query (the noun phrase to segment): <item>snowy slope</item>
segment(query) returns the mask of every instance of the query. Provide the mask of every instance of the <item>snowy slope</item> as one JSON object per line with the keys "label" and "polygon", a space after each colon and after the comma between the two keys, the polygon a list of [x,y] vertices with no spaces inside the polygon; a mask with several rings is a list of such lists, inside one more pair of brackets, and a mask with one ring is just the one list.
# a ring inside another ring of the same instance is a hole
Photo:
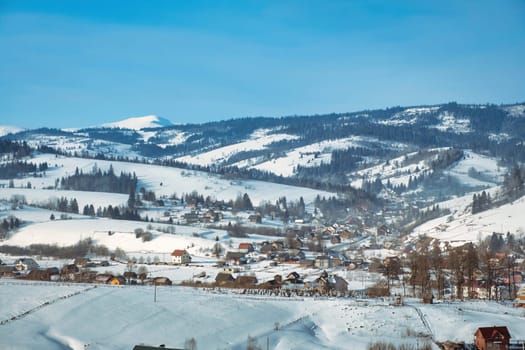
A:
{"label": "snowy slope", "polygon": [[385,149],[397,149],[399,150],[406,149],[406,145],[399,143],[384,142],[374,138],[355,136],[346,138],[331,140],[313,143],[309,145],[293,149],[287,152],[286,155],[270,160],[254,164],[250,162],[244,162],[236,164],[238,166],[247,166],[250,168],[266,171],[283,176],[294,176],[297,166],[308,167],[320,166],[323,163],[328,165],[331,161],[331,153],[335,150],[342,150],[354,147],[368,148],[372,144],[375,146],[385,147]]}
{"label": "snowy slope", "polygon": [[1,126],[0,124],[0,137],[6,135],[10,134],[14,134],[24,130],[24,129],[16,127],[10,126]]}
{"label": "snowy slope", "polygon": [[[195,338],[198,349],[245,349],[248,335],[254,337],[260,346],[278,350],[363,349],[372,341],[385,341],[397,344],[422,344],[425,340],[424,336],[433,334],[436,341],[454,340],[472,342],[474,331],[480,326],[507,325],[514,339],[525,339],[525,324],[520,310],[492,302],[474,302],[426,305],[415,303],[400,307],[389,306],[387,302],[372,300],[365,302],[354,299],[328,299],[264,297],[212,292],[182,287],[156,287],[156,302],[153,301],[154,287],[120,287],[100,286],[96,288],[40,283],[29,285],[1,281],[0,293],[8,297],[0,298],[0,320],[4,321],[28,311],[27,315],[7,322],[0,326],[0,348],[5,349],[97,349],[130,349],[137,344],[160,345],[182,348],[186,339]],[[280,329],[275,330],[277,322]]]}
{"label": "snowy slope", "polygon": [[[158,196],[170,196],[174,194],[181,195],[185,193],[190,193],[195,190],[204,195],[226,200],[234,199],[240,194],[248,193],[252,201],[256,205],[262,201],[274,201],[281,196],[285,196],[290,200],[296,201],[302,196],[306,203],[311,203],[317,195],[326,196],[334,195],[332,193],[304,188],[252,180],[232,181],[223,179],[219,176],[202,172],[185,170],[175,168],[123,162],[114,162],[80,158],[73,158],[42,154],[31,160],[36,163],[48,162],[51,168],[47,171],[44,177],[31,177],[13,180],[16,188],[25,188],[28,181],[39,190],[49,186],[53,187],[56,179],[73,174],[76,167],[88,174],[95,166],[104,171],[112,165],[116,174],[124,173],[135,173],[139,180],[139,188],[144,187],[149,190],[153,190]],[[8,180],[0,180],[7,188]],[[98,193],[92,193],[95,199]],[[26,192],[27,197],[31,195]]]}
{"label": "snowy slope", "polygon": [[[523,218],[523,213],[525,213],[525,196],[511,203],[500,207],[484,211],[473,215],[469,210],[464,209],[453,212],[452,220],[448,217],[444,217],[433,220],[423,224],[415,229],[413,235],[425,234],[429,236],[437,238],[441,240],[461,244],[467,241],[477,242],[480,238],[483,239],[494,232],[503,233],[525,233],[525,222]],[[469,198],[473,196],[465,196],[465,200]]]}
{"label": "snowy slope", "polygon": [[285,134],[268,134],[272,130],[263,129],[254,131],[249,139],[235,144],[214,149],[214,150],[193,156],[186,156],[175,159],[178,161],[191,164],[195,164],[203,166],[215,165],[228,160],[233,155],[240,152],[259,150],[265,149],[270,143],[286,140],[296,139],[297,136]]}
{"label": "snowy slope", "polygon": [[173,124],[172,122],[164,118],[153,115],[148,116],[138,117],[134,117],[119,121],[110,123],[106,123],[101,125],[102,127],[113,128],[121,128],[126,129],[139,130],[147,128],[157,128],[161,127],[172,126]]}

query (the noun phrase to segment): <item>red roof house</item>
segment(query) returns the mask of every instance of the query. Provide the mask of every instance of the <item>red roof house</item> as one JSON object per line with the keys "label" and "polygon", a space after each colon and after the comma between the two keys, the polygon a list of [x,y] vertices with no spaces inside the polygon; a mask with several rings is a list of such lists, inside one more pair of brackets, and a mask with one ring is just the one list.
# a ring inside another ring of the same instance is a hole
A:
{"label": "red roof house", "polygon": [[493,327],[481,327],[476,330],[474,343],[479,350],[505,350],[509,348],[509,344],[511,336],[506,326],[495,326]]}
{"label": "red roof house", "polygon": [[185,250],[175,249],[171,255],[172,257],[172,263],[177,264],[186,264],[191,263],[191,257],[187,251]]}

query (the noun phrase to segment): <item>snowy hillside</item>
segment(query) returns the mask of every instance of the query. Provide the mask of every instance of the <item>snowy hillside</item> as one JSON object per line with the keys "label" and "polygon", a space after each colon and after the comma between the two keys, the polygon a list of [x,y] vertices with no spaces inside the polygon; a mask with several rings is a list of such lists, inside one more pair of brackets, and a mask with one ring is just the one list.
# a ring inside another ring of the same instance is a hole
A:
{"label": "snowy hillside", "polygon": [[192,156],[188,156],[177,158],[176,160],[184,163],[195,164],[203,166],[208,166],[217,165],[228,160],[229,158],[238,153],[265,149],[269,144],[284,140],[292,140],[297,138],[297,136],[285,134],[269,134],[271,130],[259,129],[252,133],[249,139],[244,141],[239,142],[232,145],[217,148],[211,151]]}
{"label": "snowy hillside", "polygon": [[134,117],[123,120],[117,122],[107,123],[101,125],[102,127],[111,128],[121,128],[126,129],[139,130],[147,128],[159,128],[163,127],[172,126],[173,124],[172,122],[164,118],[153,115],[148,116],[138,117]]}
{"label": "snowy hillside", "polygon": [[[225,293],[207,292],[199,289],[172,287],[157,287],[155,303],[153,287],[120,287],[84,285],[63,285],[39,283],[28,285],[0,281],[0,321],[6,321],[0,328],[0,346],[4,349],[49,349],[64,348],[76,350],[88,349],[101,349],[128,350],[137,344],[160,345],[182,348],[186,339],[195,338],[198,349],[246,349],[248,335],[255,338],[258,345],[276,350],[363,349],[372,341],[385,341],[397,344],[423,344],[430,335],[437,341],[450,340],[472,342],[474,331],[480,326],[507,325],[513,339],[525,339],[525,324],[522,320],[523,311],[493,302],[476,302],[423,305],[415,302],[399,307],[389,306],[388,302],[370,300],[365,302],[355,299],[342,299],[336,300],[305,298],[260,297]],[[17,317],[28,310],[26,315]]]}
{"label": "snowy hillside", "polygon": [[1,126],[0,124],[0,137],[10,134],[14,134],[19,132],[23,130],[23,129],[17,127],[11,126]]}
{"label": "snowy hillside", "polygon": [[[223,179],[219,176],[202,172],[153,165],[65,157],[57,157],[47,154],[35,156],[32,160],[37,163],[48,162],[51,167],[44,177],[30,177],[14,180],[15,187],[19,188],[26,187],[28,180],[38,190],[54,186],[56,179],[73,174],[77,167],[85,173],[89,173],[95,166],[103,171],[107,171],[112,164],[116,174],[122,173],[136,173],[139,181],[139,188],[144,187],[155,192],[159,196],[170,196],[174,194],[180,195],[196,191],[203,195],[225,200],[234,199],[240,194],[248,193],[252,201],[257,204],[263,201],[273,201],[277,198],[276,193],[291,200],[297,200],[302,196],[306,202],[312,202],[316,195],[326,196],[333,195],[329,192],[252,180],[229,180]],[[0,198],[10,197],[11,192],[6,192],[6,194],[0,193]],[[22,191],[29,198],[33,197],[32,192]],[[49,191],[48,196],[56,196],[61,194]],[[97,201],[97,193],[93,193],[93,202]],[[35,199],[41,196],[41,192],[34,193]],[[0,180],[6,188],[8,181]]]}
{"label": "snowy hillside", "polygon": [[442,206],[452,209],[452,215],[439,218],[423,224],[415,229],[413,235],[415,236],[423,234],[456,244],[462,244],[467,241],[476,242],[489,236],[494,232],[503,233],[509,232],[514,233],[525,233],[525,222],[523,218],[523,213],[525,213],[525,196],[511,203],[503,205],[497,208],[487,210],[473,215],[468,207],[472,202],[472,196],[466,196],[446,203]]}

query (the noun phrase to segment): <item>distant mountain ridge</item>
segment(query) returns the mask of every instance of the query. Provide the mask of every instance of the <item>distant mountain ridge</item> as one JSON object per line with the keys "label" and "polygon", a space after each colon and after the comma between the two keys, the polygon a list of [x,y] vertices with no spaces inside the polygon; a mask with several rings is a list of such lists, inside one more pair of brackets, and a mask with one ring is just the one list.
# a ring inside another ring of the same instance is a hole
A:
{"label": "distant mountain ridge", "polygon": [[[393,107],[388,109],[306,116],[295,116],[276,118],[263,117],[243,118],[196,124],[174,124],[165,119],[153,116],[131,118],[97,127],[74,130],[43,129],[27,130],[4,137],[28,142],[31,146],[44,148],[68,155],[93,158],[138,161],[207,171],[233,178],[249,178],[308,187],[346,191],[349,185],[364,188],[374,193],[387,193],[405,194],[424,198],[430,193],[437,198],[464,193],[500,183],[501,173],[495,163],[501,163],[501,169],[517,164],[525,164],[525,103],[509,105],[467,105],[449,103],[429,106]],[[468,159],[474,160],[471,165],[454,171],[456,164],[468,164]],[[455,175],[446,177],[451,172]]]}

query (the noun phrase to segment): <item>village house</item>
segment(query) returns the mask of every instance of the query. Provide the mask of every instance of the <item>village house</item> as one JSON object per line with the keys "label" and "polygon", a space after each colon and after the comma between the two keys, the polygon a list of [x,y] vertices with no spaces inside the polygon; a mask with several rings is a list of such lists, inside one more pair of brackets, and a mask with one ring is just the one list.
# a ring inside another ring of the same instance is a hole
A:
{"label": "village house", "polygon": [[231,273],[227,272],[219,272],[216,277],[215,280],[216,284],[219,286],[224,286],[231,285],[235,282],[235,278]]}
{"label": "village house", "polygon": [[248,218],[249,222],[259,224],[263,223],[262,222],[262,217],[260,213],[256,213],[258,214],[250,215]]}
{"label": "village house", "polygon": [[303,289],[304,287],[304,282],[303,280],[297,272],[293,271],[287,275],[284,281],[282,282],[283,288],[288,289]]}
{"label": "village house", "polygon": [[240,243],[238,247],[239,252],[242,252],[247,253],[255,251],[255,249],[252,243]]}
{"label": "village house", "polygon": [[274,278],[262,284],[262,287],[268,289],[277,289],[281,288],[282,284],[282,276],[277,274],[277,275],[274,276]]}
{"label": "village house", "polygon": [[228,251],[225,257],[225,263],[232,265],[238,265],[245,264],[247,263],[247,259],[244,252],[238,252]]}
{"label": "village house", "polygon": [[67,264],[62,267],[62,268],[60,272],[62,280],[74,281],[75,279],[75,274],[76,274],[80,271],[77,265],[73,264]]}
{"label": "village house", "polygon": [[19,258],[15,263],[15,269],[18,271],[28,271],[40,269],[38,264],[34,259],[30,258]]}
{"label": "village house", "polygon": [[183,264],[187,264],[191,263],[191,257],[187,251],[185,250],[184,250],[177,249],[172,252],[171,257],[172,255],[172,263],[181,265]]}
{"label": "village house", "polygon": [[77,257],[76,259],[75,257],[74,263],[77,267],[82,268],[88,267],[88,266],[91,262],[89,258],[83,257]]}
{"label": "village house", "polygon": [[474,335],[474,343],[478,350],[505,350],[509,349],[509,345],[511,336],[506,326],[495,326],[493,327],[481,327],[477,329]]}
{"label": "village house", "polygon": [[331,261],[329,257],[330,256],[324,255],[320,256],[317,256],[314,261],[314,267],[318,268],[319,269],[324,269],[332,267]]}
{"label": "village house", "polygon": [[318,279],[317,278],[314,282],[320,292],[329,292],[346,293],[348,290],[348,282],[340,276],[331,274],[330,276],[325,270]]}
{"label": "village house", "polygon": [[15,266],[5,265],[0,265],[0,277],[12,277],[14,276]]}
{"label": "village house", "polygon": [[199,221],[199,213],[194,211],[189,212],[191,213],[185,213],[183,217],[184,217],[184,219],[187,224],[191,224],[198,223]]}
{"label": "village house", "polygon": [[169,278],[165,277],[156,277],[151,280],[153,285],[162,286],[167,286],[172,285],[172,281]]}
{"label": "village house", "polygon": [[240,277],[239,275],[235,281],[235,284],[240,287],[248,288],[252,288],[256,286],[258,282],[256,276],[252,275],[241,275]]}
{"label": "village house", "polygon": [[113,277],[113,275],[109,274],[97,274],[95,278],[94,283],[103,284],[107,284],[110,282]]}

